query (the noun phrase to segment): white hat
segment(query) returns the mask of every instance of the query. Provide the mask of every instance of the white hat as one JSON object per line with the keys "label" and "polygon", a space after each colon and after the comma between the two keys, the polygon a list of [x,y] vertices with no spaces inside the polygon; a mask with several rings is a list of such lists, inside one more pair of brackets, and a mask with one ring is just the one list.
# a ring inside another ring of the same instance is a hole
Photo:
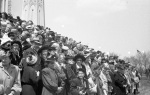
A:
{"label": "white hat", "polygon": [[12,41],[8,36],[6,33],[3,35],[3,38],[1,38],[1,45],[2,45],[7,42],[10,41]]}
{"label": "white hat", "polygon": [[70,49],[66,46],[63,46],[62,49],[64,50],[68,50]]}

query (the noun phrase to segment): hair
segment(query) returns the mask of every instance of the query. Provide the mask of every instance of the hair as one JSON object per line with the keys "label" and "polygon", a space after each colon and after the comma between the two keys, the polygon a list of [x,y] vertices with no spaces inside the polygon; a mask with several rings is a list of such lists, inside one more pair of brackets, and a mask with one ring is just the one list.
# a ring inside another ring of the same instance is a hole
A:
{"label": "hair", "polygon": [[1,17],[3,13],[5,17],[7,20],[8,18],[8,14],[6,12],[2,12],[1,15]]}

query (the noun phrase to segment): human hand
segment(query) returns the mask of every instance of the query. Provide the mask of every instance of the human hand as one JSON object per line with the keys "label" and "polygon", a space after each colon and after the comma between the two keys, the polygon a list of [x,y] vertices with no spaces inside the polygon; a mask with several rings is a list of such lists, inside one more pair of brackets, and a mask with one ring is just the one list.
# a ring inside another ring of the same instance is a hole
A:
{"label": "human hand", "polygon": [[62,91],[63,87],[58,87],[57,92],[58,93],[60,93]]}
{"label": "human hand", "polygon": [[82,95],[84,93],[81,91],[79,91],[79,95]]}

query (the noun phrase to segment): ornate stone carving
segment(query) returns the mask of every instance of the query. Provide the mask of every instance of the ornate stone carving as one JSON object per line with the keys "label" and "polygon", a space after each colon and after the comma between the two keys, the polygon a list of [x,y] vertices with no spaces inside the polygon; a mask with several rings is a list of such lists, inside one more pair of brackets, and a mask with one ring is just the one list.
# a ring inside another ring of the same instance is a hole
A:
{"label": "ornate stone carving", "polygon": [[8,0],[8,13],[11,13],[11,0]]}
{"label": "ornate stone carving", "polygon": [[24,8],[28,3],[28,0],[24,0],[24,6],[23,4]]}

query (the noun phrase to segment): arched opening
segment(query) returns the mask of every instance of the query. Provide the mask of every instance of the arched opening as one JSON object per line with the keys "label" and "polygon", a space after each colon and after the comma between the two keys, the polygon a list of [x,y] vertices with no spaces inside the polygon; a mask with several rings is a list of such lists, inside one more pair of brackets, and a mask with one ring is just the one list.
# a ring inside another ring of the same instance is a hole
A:
{"label": "arched opening", "polygon": [[28,5],[26,5],[23,10],[23,17],[21,17],[25,20],[29,20],[27,19],[28,17]]}
{"label": "arched opening", "polygon": [[29,15],[29,20],[32,20],[35,24],[36,20],[36,10],[34,5],[33,4],[30,8]]}

